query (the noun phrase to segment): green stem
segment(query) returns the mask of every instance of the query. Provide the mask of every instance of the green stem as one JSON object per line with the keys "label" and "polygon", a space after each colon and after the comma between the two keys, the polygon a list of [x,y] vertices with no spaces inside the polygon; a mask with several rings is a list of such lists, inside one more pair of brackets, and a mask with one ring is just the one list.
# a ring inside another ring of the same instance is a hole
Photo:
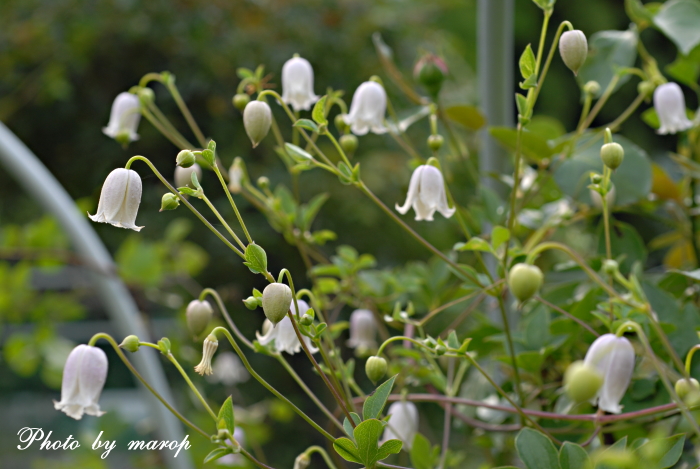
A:
{"label": "green stem", "polygon": [[700,349],[700,345],[696,345],[691,348],[686,357],[685,365],[686,375],[690,376],[692,364],[692,359],[695,352],[699,349]]}
{"label": "green stem", "polygon": [[179,142],[186,144],[186,148],[191,149],[193,148],[192,144],[179,132],[153,101],[148,101],[148,108],[160,122],[172,135],[176,137]]}
{"label": "green stem", "polygon": [[204,201],[211,210],[233,238],[243,251],[245,251],[245,245],[235,233],[230,226],[220,214],[215,207],[202,191],[200,198]]}
{"label": "green stem", "polygon": [[518,394],[519,400],[522,405],[526,404],[524,394],[522,388],[522,384],[513,341],[510,329],[508,315],[503,298],[500,294],[498,298],[499,304],[499,308],[504,327],[504,331],[506,335],[506,339],[508,344],[508,351],[514,373],[515,388]]}
{"label": "green stem", "polygon": [[[516,141],[515,160],[514,167],[513,186],[511,191],[509,216],[508,221],[508,230],[512,233],[515,225],[516,215],[516,208],[518,188],[520,183],[520,169],[522,157],[521,147],[522,145],[522,134],[523,128],[520,122],[517,126]],[[504,256],[504,267],[507,262],[507,256]]]}
{"label": "green stem", "polygon": [[311,446],[305,451],[306,455],[310,457],[314,452],[315,452],[321,455],[327,465],[329,469],[337,469],[325,449],[319,446]]}
{"label": "green stem", "polygon": [[217,164],[213,164],[213,168],[227,196],[237,218],[243,230],[247,240],[249,244],[253,243],[252,239],[250,235],[239,211],[233,199],[230,191]]}
{"label": "green stem", "polygon": [[646,99],[647,95],[641,92],[635,99],[628,107],[625,111],[612,122],[602,127],[605,128],[610,128],[612,132],[618,130],[619,126],[629,118],[644,101]]}
{"label": "green stem", "polygon": [[206,139],[181,96],[174,82],[174,77],[166,81],[166,86],[186,120],[191,129],[195,135],[202,148],[206,148],[207,144]]}
{"label": "green stem", "polygon": [[180,141],[177,137],[171,134],[167,129],[150,111],[147,107],[141,105],[141,112],[144,117],[146,117],[153,126],[179,149],[186,149],[190,147],[186,142]]}
{"label": "green stem", "polygon": [[220,310],[222,315],[231,329],[238,338],[240,340],[250,349],[255,350],[254,345],[241,333],[232,320],[220,296],[217,291],[212,288],[205,288],[201,293],[199,297],[200,302],[204,300],[208,294],[214,297]]}
{"label": "green stem", "polygon": [[604,105],[612,94],[616,86],[620,79],[620,75],[615,74],[608,85],[608,86],[599,100],[598,100],[588,116],[583,123],[577,130],[576,137],[580,136],[591,124]]}
{"label": "green stem", "polygon": [[218,416],[213,411],[199,391],[196,387],[192,382],[185,371],[178,362],[172,354],[173,353],[168,353],[166,356],[175,366],[185,380],[188,385],[208,412],[215,422],[218,422]]}
{"label": "green stem", "polygon": [[606,257],[608,259],[612,259],[611,240],[610,234],[609,211],[608,197],[607,196],[610,190],[610,185],[611,169],[604,165],[603,186],[603,193],[601,196],[603,209],[604,229],[605,235]]}
{"label": "green stem", "polygon": [[241,446],[240,451],[240,452],[243,456],[249,460],[258,467],[262,469],[275,469],[263,463],[257,459],[251,454],[243,448]]}
{"label": "green stem", "polygon": [[[532,103],[530,109],[533,109],[546,77],[551,63],[561,35],[563,32],[564,27],[566,27],[570,30],[574,30],[571,22],[565,21],[559,25],[545,63],[543,70],[539,77],[537,85],[533,92]],[[539,59],[536,66],[539,73]],[[548,21],[547,11],[544,18]],[[546,29],[547,22],[545,22],[544,26]],[[541,46],[543,42],[541,39]]]}

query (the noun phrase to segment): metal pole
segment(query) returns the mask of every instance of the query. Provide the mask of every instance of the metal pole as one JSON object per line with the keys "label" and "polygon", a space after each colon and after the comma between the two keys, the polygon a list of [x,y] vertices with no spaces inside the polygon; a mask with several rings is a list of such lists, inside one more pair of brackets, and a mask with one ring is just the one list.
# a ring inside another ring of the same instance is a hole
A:
{"label": "metal pole", "polygon": [[[109,253],[89,223],[86,214],[80,213],[74,202],[56,179],[41,162],[4,124],[0,123],[0,160],[12,176],[50,213],[57,219],[77,251],[96,271],[92,278],[111,320],[119,334],[124,337],[133,333],[143,340],[149,340],[147,329],[139,314],[138,309],[130,293],[119,277],[111,273],[116,270]],[[139,371],[160,394],[170,403],[174,401],[163,370],[156,355],[145,350],[130,356]],[[146,389],[142,388],[150,404],[160,437],[166,440],[181,442],[185,435],[178,419],[173,415]],[[194,467],[187,453],[181,452],[177,458],[167,455],[163,458],[170,469],[190,469]]]}
{"label": "metal pole", "polygon": [[[478,50],[478,87],[481,100],[480,106],[489,126],[514,126],[514,90],[513,86],[514,60],[514,0],[478,0],[477,46]],[[489,173],[504,174],[510,172],[512,166],[508,154],[490,135],[487,130],[483,130],[481,138],[482,145],[479,155],[481,182],[483,186],[495,191],[505,200],[509,189],[488,175]]]}

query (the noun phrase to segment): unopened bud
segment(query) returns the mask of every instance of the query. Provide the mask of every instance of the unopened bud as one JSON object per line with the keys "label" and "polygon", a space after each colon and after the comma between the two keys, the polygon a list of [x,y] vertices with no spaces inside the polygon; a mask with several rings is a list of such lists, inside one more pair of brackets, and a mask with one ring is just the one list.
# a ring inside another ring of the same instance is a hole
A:
{"label": "unopened bud", "polygon": [[183,150],[178,153],[176,160],[176,165],[184,168],[188,168],[192,166],[196,162],[196,158],[193,152],[189,150]]}
{"label": "unopened bud", "polygon": [[606,274],[611,276],[616,274],[617,273],[619,269],[619,265],[617,261],[611,259],[607,259],[603,262],[602,269],[605,274]]}
{"label": "unopened bud", "polygon": [[597,96],[600,91],[600,84],[596,81],[591,80],[587,82],[584,86],[584,92],[593,96]]}
{"label": "unopened bud", "polygon": [[246,172],[245,165],[241,157],[236,157],[232,165],[229,170],[229,183],[228,188],[232,193],[237,194],[241,192],[242,188],[242,184],[247,181],[247,176]]}
{"label": "unopened bud", "polygon": [[444,139],[442,135],[437,134],[435,135],[430,135],[427,140],[428,147],[434,152],[438,151],[442,147],[444,143]]}
{"label": "unopened bud", "polygon": [[308,314],[304,314],[301,318],[299,322],[303,325],[305,326],[309,326],[313,323],[314,317]]}
{"label": "unopened bud", "polygon": [[243,112],[243,119],[245,130],[251,141],[254,149],[258,145],[269,132],[272,121],[272,114],[269,105],[265,102],[257,100],[248,103]]}
{"label": "unopened bud", "polygon": [[578,71],[585,61],[587,56],[588,48],[587,40],[585,34],[579,30],[573,30],[562,33],[559,43],[559,49],[562,59],[567,67],[576,75]]}
{"label": "unopened bud", "polygon": [[693,394],[700,394],[700,383],[696,379],[692,378],[686,379],[681,377],[675,384],[675,390],[679,398],[685,401],[687,397],[691,396]]}
{"label": "unopened bud", "polygon": [[528,300],[537,293],[541,286],[543,281],[543,275],[540,269],[536,266],[528,264],[520,263],[514,266],[510,271],[508,277],[508,285],[513,295],[521,302]]}
{"label": "unopened bud", "polygon": [[253,296],[251,296],[243,300],[245,306],[250,310],[255,310],[259,305],[259,300]]}
{"label": "unopened bud", "polygon": [[449,71],[445,62],[439,57],[433,54],[426,54],[418,60],[414,68],[414,78],[425,87],[428,92],[433,96],[437,96]]}
{"label": "unopened bud", "polygon": [[368,358],[365,366],[365,371],[368,378],[375,384],[385,376],[388,368],[387,362],[384,358],[377,356],[373,356]]}
{"label": "unopened bud", "polygon": [[262,304],[265,316],[274,324],[279,323],[285,316],[290,309],[292,301],[292,293],[290,288],[286,284],[278,283],[271,283],[264,288],[262,298]]}
{"label": "unopened bud", "polygon": [[590,177],[592,184],[600,184],[602,181],[602,177],[600,174],[594,173],[596,174],[592,174]]}
{"label": "unopened bud", "polygon": [[294,464],[293,469],[307,469],[310,464],[310,458],[306,453],[302,453],[295,459],[295,463]]}
{"label": "unopened bud", "polygon": [[334,119],[334,124],[339,133],[344,133],[348,130],[348,126],[346,122],[345,123],[344,115],[342,114],[338,114]]}
{"label": "unopened bud", "polygon": [[164,194],[162,198],[160,211],[169,210],[173,210],[178,208],[180,202],[178,197],[174,194],[169,192]]}
{"label": "unopened bud", "polygon": [[199,336],[206,329],[213,314],[213,310],[209,303],[205,301],[193,300],[188,305],[186,311],[186,318],[188,327],[194,336]]}
{"label": "unopened bud", "polygon": [[138,95],[139,99],[142,105],[147,106],[148,104],[153,102],[155,98],[154,93],[152,89],[147,87],[139,88]]}
{"label": "unopened bud", "polygon": [[564,384],[566,393],[574,402],[584,402],[594,398],[603,384],[604,378],[595,368],[587,365],[582,361],[576,361],[569,366],[564,377]]}
{"label": "unopened bud", "polygon": [[445,354],[447,350],[445,346],[441,344],[439,344],[435,347],[435,351],[438,356],[441,356]]}
{"label": "unopened bud", "polygon": [[122,342],[119,347],[133,353],[139,350],[140,342],[139,338],[135,335],[128,335]]}
{"label": "unopened bud", "polygon": [[358,140],[356,136],[352,134],[348,134],[340,137],[339,144],[340,142],[341,147],[345,153],[349,154],[353,154],[357,150],[358,146]]}
{"label": "unopened bud", "polygon": [[624,157],[624,149],[619,143],[613,142],[604,144],[601,149],[600,154],[602,160],[605,165],[612,170],[616,169],[620,166],[623,161]]}
{"label": "unopened bud", "polygon": [[248,103],[250,102],[250,96],[244,93],[235,94],[232,100],[234,107],[240,111],[243,111]]}
{"label": "unopened bud", "polygon": [[259,188],[264,190],[269,188],[270,183],[269,179],[265,176],[262,176],[258,178],[256,182]]}
{"label": "unopened bud", "polygon": [[639,82],[637,89],[639,94],[646,96],[650,96],[654,91],[656,88],[656,84],[650,81],[645,81]]}

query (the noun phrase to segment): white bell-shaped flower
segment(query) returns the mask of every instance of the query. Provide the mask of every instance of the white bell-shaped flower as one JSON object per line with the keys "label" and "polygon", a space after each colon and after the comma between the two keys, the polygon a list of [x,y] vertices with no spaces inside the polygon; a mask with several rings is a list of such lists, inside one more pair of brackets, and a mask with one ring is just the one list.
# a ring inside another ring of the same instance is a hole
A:
{"label": "white bell-shaped flower", "polygon": [[[256,332],[257,341],[262,345],[266,345],[270,343],[274,340],[274,349],[278,352],[285,352],[292,355],[301,351],[301,344],[299,341],[290,318],[287,314],[281,321],[274,326],[270,320],[266,319],[263,325],[263,336]],[[297,300],[299,307],[299,315],[302,316],[310,309],[307,303],[302,300]],[[304,340],[311,353],[315,353],[319,350],[314,347],[309,337],[304,336]],[[290,307],[294,308],[294,301]]]}
{"label": "white bell-shaped flower", "polygon": [[320,98],[314,92],[314,74],[312,66],[306,59],[299,57],[293,57],[284,64],[281,77],[283,94],[282,99],[285,103],[291,105],[295,111],[308,110]]}
{"label": "white bell-shaped flower", "polygon": [[603,383],[592,403],[597,404],[600,409],[613,413],[620,413],[622,408],[619,404],[630,383],[635,363],[635,352],[630,342],[625,337],[618,337],[614,334],[608,333],[597,338],[590,347],[585,357],[584,364],[597,370],[604,378]]}
{"label": "white bell-shaped flower", "polygon": [[448,207],[443,177],[439,169],[430,165],[422,165],[416,168],[410,180],[408,192],[406,200],[403,206],[396,204],[395,209],[402,214],[406,214],[411,207],[415,210],[415,220],[433,221],[433,215],[436,210],[440,212],[444,217],[449,218],[454,214],[455,208]]}
{"label": "white bell-shaped flower", "polygon": [[391,439],[400,439],[403,443],[402,450],[410,451],[414,438],[418,431],[419,421],[419,416],[417,407],[411,402],[405,401],[399,401],[392,403],[387,412],[390,418],[381,441],[383,443]]}
{"label": "white bell-shaped flower", "polygon": [[63,372],[60,402],[54,402],[55,409],[62,411],[76,420],[80,420],[84,414],[99,416],[105,414],[100,409],[98,401],[106,380],[108,365],[106,354],[101,348],[81,344],[74,348],[68,356]]}
{"label": "white bell-shaped flower", "polygon": [[117,227],[131,229],[139,232],[143,227],[135,226],[135,221],[140,203],[142,191],[142,185],[140,177],[135,171],[123,168],[114,169],[108,176],[102,188],[98,205],[97,214],[88,216],[93,222],[109,223]]}
{"label": "white bell-shaped flower", "polygon": [[659,134],[672,134],[692,128],[693,124],[687,117],[684,95],[679,85],[672,82],[670,82],[659,86],[655,89],[653,97],[654,106],[660,122],[660,127],[657,132]]}
{"label": "white bell-shaped flower", "polygon": [[246,381],[251,377],[239,358],[234,352],[227,351],[217,355],[213,362],[213,374],[206,377],[207,381],[214,383],[220,383],[227,386],[232,386]]}
{"label": "white bell-shaped flower", "polygon": [[203,342],[203,351],[202,358],[199,364],[193,368],[194,370],[201,375],[213,375],[212,359],[218,347],[218,341],[215,335],[209,334]]}
{"label": "white bell-shaped flower", "polygon": [[194,186],[192,182],[191,177],[192,173],[195,173],[197,176],[197,180],[201,181],[202,174],[202,170],[200,166],[195,162],[192,166],[185,168],[180,166],[176,166],[174,173],[174,178],[175,184],[177,188],[186,186],[194,189]]}
{"label": "white bell-shaped flower", "polygon": [[102,129],[104,134],[123,143],[127,143],[133,141],[138,140],[140,135],[136,134],[141,115],[140,110],[140,102],[138,96],[127,92],[121,92],[114,100],[111,110],[108,125]]}
{"label": "white bell-shaped flower", "polygon": [[347,343],[349,347],[357,349],[359,353],[364,353],[376,349],[377,345],[375,338],[377,330],[377,326],[376,321],[372,312],[365,309],[358,309],[351,313],[350,320],[350,337]]}
{"label": "white bell-shaped flower", "polygon": [[349,114],[344,116],[345,123],[350,126],[353,133],[357,135],[364,135],[371,131],[376,134],[384,134],[387,130],[384,124],[384,120],[387,104],[387,98],[385,90],[380,84],[373,81],[368,81],[361,84],[354,93]]}

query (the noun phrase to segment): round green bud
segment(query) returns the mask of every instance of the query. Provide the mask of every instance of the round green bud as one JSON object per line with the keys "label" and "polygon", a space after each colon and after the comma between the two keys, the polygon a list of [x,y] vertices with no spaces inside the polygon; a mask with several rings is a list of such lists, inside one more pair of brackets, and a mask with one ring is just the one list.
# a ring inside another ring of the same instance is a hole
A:
{"label": "round green bud", "polygon": [[587,40],[585,34],[579,30],[565,31],[560,37],[559,46],[560,55],[566,66],[576,75],[578,71],[585,61],[587,56],[588,48]]}
{"label": "round green bud", "polygon": [[445,346],[441,344],[439,344],[435,347],[435,351],[438,356],[441,356],[445,354],[447,350]]}
{"label": "round green bud", "polygon": [[292,293],[290,288],[286,284],[278,283],[272,283],[267,285],[263,291],[262,304],[265,316],[274,324],[279,323],[285,316],[290,309],[292,301]]}
{"label": "round green bud", "polygon": [[309,325],[313,324],[314,317],[308,314],[304,314],[301,318],[299,322],[303,325],[306,326],[311,326]]}
{"label": "round green bud", "polygon": [[232,98],[232,102],[235,108],[239,110],[239,111],[243,111],[248,103],[250,102],[250,97],[248,94],[242,93],[238,93]]}
{"label": "round green bud", "polygon": [[601,175],[599,174],[592,174],[590,177],[592,184],[599,184],[601,183],[603,179]]}
{"label": "round green bud", "polygon": [[436,152],[442,147],[444,143],[444,139],[442,135],[437,134],[435,135],[430,135],[427,140],[428,147],[433,151]]}
{"label": "round green bud", "polygon": [[122,342],[119,347],[124,349],[132,353],[138,351],[140,346],[139,344],[140,342],[139,338],[135,335],[128,335]]}
{"label": "round green bud", "polygon": [[248,103],[243,112],[243,121],[246,132],[250,139],[254,149],[261,142],[268,133],[270,129],[272,121],[272,114],[269,105],[263,101],[256,100]]}
{"label": "round green bud", "polygon": [[116,141],[124,147],[126,148],[130,142],[131,141],[130,132],[127,130],[123,130],[125,131],[118,132],[116,136],[115,137],[115,141]]}
{"label": "round green bud", "polygon": [[449,71],[445,62],[439,57],[433,54],[426,54],[418,60],[414,68],[414,78],[425,87],[428,92],[433,96],[437,96]]}
{"label": "round green bud", "polygon": [[155,97],[154,93],[152,89],[147,87],[139,88],[138,95],[141,104],[146,105],[155,101]]}
{"label": "round green bud", "polygon": [[691,394],[696,394],[700,393],[700,383],[696,379],[692,378],[686,379],[681,377],[675,384],[675,390],[678,395],[681,399],[685,401]]}
{"label": "round green bud", "polygon": [[293,469],[307,469],[309,466],[311,461],[309,456],[305,453],[302,453],[296,457],[294,464]]}
{"label": "round green bud", "polygon": [[584,402],[593,399],[603,384],[604,378],[596,369],[586,364],[582,361],[576,361],[569,366],[564,375],[564,383],[566,395],[575,402]]}
{"label": "round green bud", "polygon": [[161,203],[161,207],[160,211],[169,210],[173,210],[178,208],[180,201],[178,197],[174,194],[169,192],[163,195]]}
{"label": "round green bud", "polygon": [[388,367],[387,362],[384,358],[376,356],[368,357],[365,367],[365,371],[367,376],[372,382],[376,384],[380,380],[386,375]]}
{"label": "round green bud", "polygon": [[213,310],[209,303],[205,301],[200,301],[197,299],[191,301],[188,305],[186,311],[186,316],[187,324],[189,329],[195,337],[203,333],[207,327],[213,315]]}
{"label": "round green bud", "polygon": [[620,166],[623,161],[624,157],[624,150],[622,146],[618,143],[612,142],[603,145],[601,149],[600,154],[602,160],[605,165],[612,170],[616,169]]}
{"label": "round green bud", "polygon": [[196,161],[196,157],[192,151],[188,150],[183,150],[178,153],[176,160],[176,165],[184,168],[188,168],[192,166]]}
{"label": "round green bud", "polygon": [[334,120],[334,124],[336,128],[340,133],[344,133],[348,130],[348,126],[346,122],[345,121],[345,115],[343,114],[339,114],[335,116]]}
{"label": "round green bud", "polygon": [[645,96],[649,96],[653,93],[656,88],[656,84],[650,81],[643,81],[638,84],[638,93],[643,95]]}
{"label": "round green bud", "polygon": [[351,134],[347,134],[342,136],[341,135],[339,142],[344,152],[348,154],[353,154],[357,150],[358,146],[358,140],[356,136]]}
{"label": "round green bud", "polygon": [[434,348],[437,344],[434,338],[430,337],[424,339],[424,344],[429,347]]}
{"label": "round green bud", "polygon": [[538,292],[543,282],[543,275],[540,269],[536,266],[528,264],[520,263],[514,266],[510,271],[508,275],[508,285],[511,292],[521,303],[529,299]]}
{"label": "round green bud", "polygon": [[619,268],[619,265],[617,261],[611,259],[607,259],[603,262],[602,267],[602,269],[605,274],[610,276],[614,275],[618,272]]}
{"label": "round green bud", "polygon": [[597,96],[600,91],[600,84],[596,81],[591,80],[587,82],[584,86],[584,92],[593,96]]}
{"label": "round green bud", "polygon": [[259,188],[264,190],[269,188],[270,182],[268,178],[264,176],[262,176],[257,179],[257,184]]}
{"label": "round green bud", "polygon": [[242,301],[247,309],[251,310],[256,310],[259,305],[259,300],[255,297],[253,296],[249,297]]}

